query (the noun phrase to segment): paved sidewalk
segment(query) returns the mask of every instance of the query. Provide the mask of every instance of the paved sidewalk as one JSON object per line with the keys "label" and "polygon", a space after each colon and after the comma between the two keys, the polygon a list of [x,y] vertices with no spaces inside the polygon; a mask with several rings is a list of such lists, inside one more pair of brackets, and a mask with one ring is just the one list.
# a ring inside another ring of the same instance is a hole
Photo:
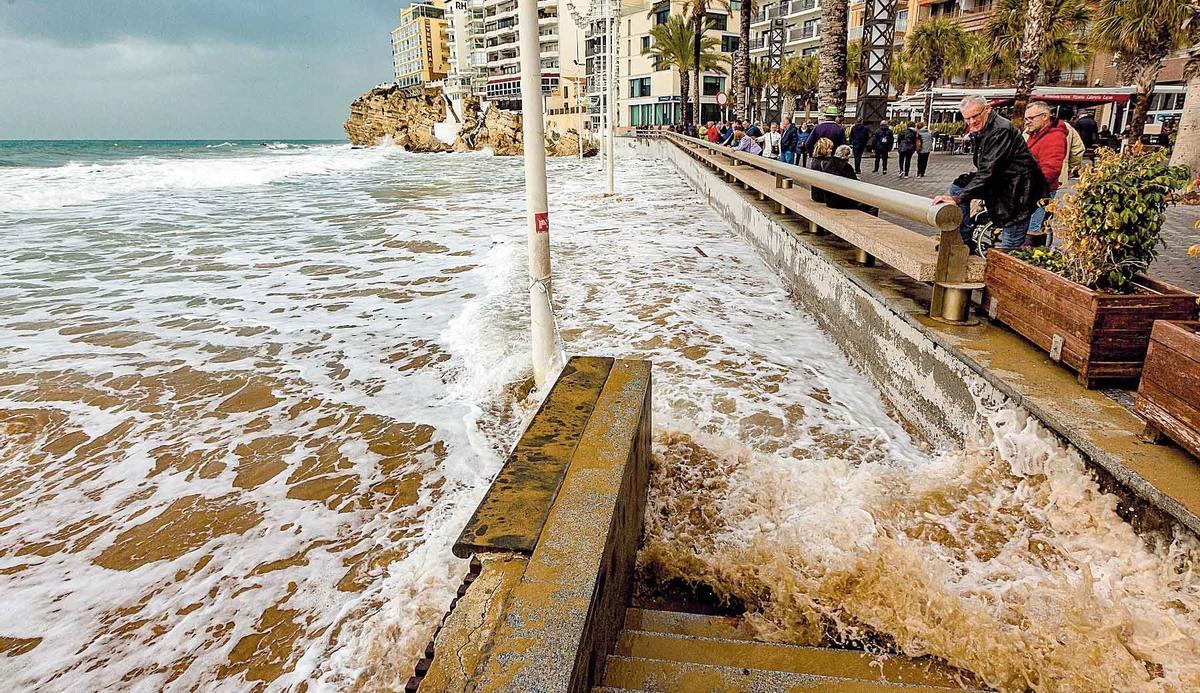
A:
{"label": "paved sidewalk", "polygon": [[[1200,258],[1190,258],[1185,254],[1189,246],[1200,242],[1200,230],[1193,226],[1200,217],[1200,206],[1175,206],[1167,210],[1167,221],[1163,236],[1167,246],[1161,249],[1159,257],[1151,267],[1150,275],[1189,290],[1200,292]],[[872,173],[870,156],[864,156],[862,181],[868,182],[929,197],[944,193],[953,179],[961,173],[973,170],[971,156],[936,152],[931,155],[926,178],[916,179],[916,158],[912,164],[912,178],[900,179],[898,160],[894,152],[889,160],[887,176]],[[894,222],[911,229],[932,235],[929,227],[905,220],[889,217]]]}

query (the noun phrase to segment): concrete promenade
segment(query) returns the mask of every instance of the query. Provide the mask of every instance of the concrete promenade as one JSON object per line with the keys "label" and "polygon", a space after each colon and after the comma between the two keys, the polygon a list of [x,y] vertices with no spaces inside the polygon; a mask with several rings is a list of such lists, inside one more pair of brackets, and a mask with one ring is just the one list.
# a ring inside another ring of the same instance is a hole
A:
{"label": "concrete promenade", "polygon": [[[1167,220],[1164,236],[1166,247],[1161,249],[1160,256],[1151,267],[1150,275],[1192,291],[1200,291],[1200,258],[1190,258],[1185,254],[1189,246],[1200,242],[1200,230],[1193,225],[1200,219],[1200,206],[1173,206],[1166,211]],[[894,151],[889,159],[887,175],[872,173],[873,159],[869,154],[864,156],[862,180],[871,183],[930,197],[945,193],[951,181],[961,173],[974,170],[970,155],[936,152],[931,155],[925,178],[916,178],[917,163],[914,156],[910,178],[900,178],[898,159]],[[918,232],[932,234],[929,227],[885,215],[890,221]]]}

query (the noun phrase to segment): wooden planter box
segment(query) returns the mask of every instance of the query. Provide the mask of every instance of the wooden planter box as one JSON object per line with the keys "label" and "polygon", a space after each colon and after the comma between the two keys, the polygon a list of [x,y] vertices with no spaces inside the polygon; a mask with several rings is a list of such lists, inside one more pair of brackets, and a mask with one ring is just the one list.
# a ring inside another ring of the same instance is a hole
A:
{"label": "wooden planter box", "polygon": [[1155,320],[1194,320],[1197,315],[1197,296],[1169,284],[1145,277],[1137,277],[1140,292],[1128,295],[1107,294],[1094,291],[1041,268],[1031,265],[1004,252],[993,249],[988,253],[985,275],[986,291],[983,305],[992,319],[1002,322],[1049,353],[1051,358],[1075,370],[1080,383],[1089,388],[1104,380],[1135,379],[1140,375]]}
{"label": "wooden planter box", "polygon": [[1154,325],[1135,404],[1134,411],[1147,421],[1144,438],[1159,442],[1164,434],[1174,440],[1193,455],[1200,458],[1200,322],[1178,322],[1158,321]]}

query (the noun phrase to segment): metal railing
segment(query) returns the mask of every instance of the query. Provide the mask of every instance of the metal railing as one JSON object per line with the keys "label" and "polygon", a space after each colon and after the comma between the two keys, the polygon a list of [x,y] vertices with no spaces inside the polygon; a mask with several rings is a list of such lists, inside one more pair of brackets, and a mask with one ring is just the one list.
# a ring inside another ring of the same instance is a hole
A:
{"label": "metal railing", "polygon": [[729,148],[700,139],[687,137],[677,133],[665,132],[667,138],[690,145],[698,145],[711,151],[737,160],[762,170],[787,177],[811,187],[815,187],[877,208],[884,212],[929,226],[942,231],[959,228],[963,214],[957,205],[948,203],[931,205],[931,199],[917,195],[851,179],[820,172],[757,155],[735,151]]}
{"label": "metal railing", "polygon": [[[937,230],[936,263],[932,279],[933,291],[928,314],[936,320],[957,324],[975,324],[969,317],[972,290],[984,287],[970,280],[972,258],[958,231],[963,212],[956,204],[948,203],[933,204],[930,198],[804,168],[761,156],[738,151],[700,139],[688,137],[669,131],[660,131],[657,136],[668,140],[685,150],[706,150],[758,170],[774,174],[777,186],[789,180],[844,197],[898,217],[929,226]],[[867,248],[857,247],[856,256],[862,264],[873,264],[874,259]]]}

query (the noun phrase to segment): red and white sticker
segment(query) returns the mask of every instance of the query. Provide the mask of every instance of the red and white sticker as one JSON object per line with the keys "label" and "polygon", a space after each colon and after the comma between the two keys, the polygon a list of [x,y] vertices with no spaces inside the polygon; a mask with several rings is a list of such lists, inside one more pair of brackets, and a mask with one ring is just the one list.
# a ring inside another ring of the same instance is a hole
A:
{"label": "red and white sticker", "polygon": [[536,233],[548,233],[550,227],[549,225],[548,212],[543,212],[539,213],[535,213],[534,217]]}

